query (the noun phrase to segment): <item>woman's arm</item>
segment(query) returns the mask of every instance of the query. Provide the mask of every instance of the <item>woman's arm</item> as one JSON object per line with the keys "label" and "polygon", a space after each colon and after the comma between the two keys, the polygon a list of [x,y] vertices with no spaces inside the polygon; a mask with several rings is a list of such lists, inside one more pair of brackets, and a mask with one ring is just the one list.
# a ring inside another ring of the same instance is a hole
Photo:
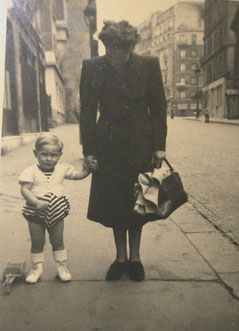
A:
{"label": "woman's arm", "polygon": [[82,68],[80,86],[80,127],[81,135],[82,139],[83,151],[84,156],[95,155],[96,139],[96,125],[98,102],[98,95],[97,90],[92,81],[95,71],[92,67],[90,71],[90,65],[93,67],[89,60],[85,60],[82,64]]}
{"label": "woman's arm", "polygon": [[167,106],[162,78],[160,66],[158,58],[156,57],[152,59],[150,75],[149,84],[149,90],[148,88],[149,94],[148,96],[149,100],[149,107],[151,119],[153,127],[154,143],[154,151],[165,151],[166,146],[167,126],[166,122],[167,118]]}
{"label": "woman's arm", "polygon": [[21,193],[25,200],[34,206],[38,209],[40,210],[44,210],[48,207],[48,203],[44,201],[40,200],[33,194],[31,190],[32,186],[32,183],[22,183],[21,186]]}

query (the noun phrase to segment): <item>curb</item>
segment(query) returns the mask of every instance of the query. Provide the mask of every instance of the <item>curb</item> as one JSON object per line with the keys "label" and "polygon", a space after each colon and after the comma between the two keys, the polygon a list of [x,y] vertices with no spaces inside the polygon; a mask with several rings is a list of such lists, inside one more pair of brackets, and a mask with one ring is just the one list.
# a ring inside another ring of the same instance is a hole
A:
{"label": "curb", "polygon": [[212,119],[214,118],[210,119],[209,118],[209,122],[205,122],[205,120],[204,119],[200,119],[199,117],[199,119],[188,117],[181,117],[181,119],[186,120],[198,121],[208,123],[213,123],[224,124],[235,125],[239,125],[239,120],[235,119],[237,120],[234,120],[238,122],[233,122],[233,120],[228,120]]}

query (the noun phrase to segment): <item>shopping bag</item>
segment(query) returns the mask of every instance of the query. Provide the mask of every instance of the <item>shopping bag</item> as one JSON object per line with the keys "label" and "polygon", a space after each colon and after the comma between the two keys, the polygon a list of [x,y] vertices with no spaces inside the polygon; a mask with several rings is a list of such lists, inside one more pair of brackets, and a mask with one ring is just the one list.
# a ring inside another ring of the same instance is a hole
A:
{"label": "shopping bag", "polygon": [[188,195],[184,189],[182,181],[178,172],[175,171],[167,159],[165,157],[164,161],[167,165],[167,168],[163,167],[159,169],[155,169],[151,172],[139,174],[138,178],[138,182],[135,186],[135,193],[136,201],[134,207],[134,212],[142,216],[151,221],[156,220],[169,218],[170,214],[182,205],[188,200]]}

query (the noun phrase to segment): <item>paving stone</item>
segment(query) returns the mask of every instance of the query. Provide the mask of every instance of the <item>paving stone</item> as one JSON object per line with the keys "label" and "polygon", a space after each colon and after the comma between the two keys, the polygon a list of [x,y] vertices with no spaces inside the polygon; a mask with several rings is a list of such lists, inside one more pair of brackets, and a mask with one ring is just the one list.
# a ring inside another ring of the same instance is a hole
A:
{"label": "paving stone", "polygon": [[230,287],[231,287],[234,295],[239,299],[239,273],[225,273],[223,274],[219,274],[219,275],[224,282]]}
{"label": "paving stone", "polygon": [[195,209],[191,208],[190,209],[184,206],[182,206],[173,213],[170,217],[182,230],[182,231],[186,233],[195,232],[215,232],[216,230],[214,226],[212,225],[207,221],[197,212],[195,212]]}
{"label": "paving stone", "polygon": [[0,295],[0,309],[1,330],[20,331],[46,330],[73,331],[127,331],[203,331],[239,331],[239,302],[230,296],[224,287],[217,283],[211,282],[161,282],[149,281],[143,282],[121,281],[112,282],[86,281],[75,281],[67,284],[63,284],[59,282],[41,282],[35,285],[15,287],[10,296],[4,297]]}
{"label": "paving stone", "polygon": [[169,220],[165,220],[147,224],[144,229],[142,241],[142,258],[144,262],[147,275],[147,278],[152,279],[215,279],[216,277],[215,273],[209,267],[194,248],[183,233],[179,231],[178,227]]}
{"label": "paving stone", "polygon": [[239,272],[239,252],[237,248],[231,243],[230,243],[228,239],[222,236],[218,231],[214,233],[195,233],[187,234],[188,237],[192,242],[198,250],[203,257],[204,257],[217,273],[222,273]]}

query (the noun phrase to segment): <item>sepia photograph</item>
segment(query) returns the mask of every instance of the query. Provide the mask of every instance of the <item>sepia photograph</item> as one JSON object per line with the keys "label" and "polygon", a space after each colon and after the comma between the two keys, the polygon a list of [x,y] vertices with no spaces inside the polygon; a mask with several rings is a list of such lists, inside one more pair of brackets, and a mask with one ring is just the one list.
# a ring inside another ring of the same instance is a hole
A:
{"label": "sepia photograph", "polygon": [[239,0],[2,0],[0,4],[0,124],[1,129],[0,186],[0,331],[239,331]]}

